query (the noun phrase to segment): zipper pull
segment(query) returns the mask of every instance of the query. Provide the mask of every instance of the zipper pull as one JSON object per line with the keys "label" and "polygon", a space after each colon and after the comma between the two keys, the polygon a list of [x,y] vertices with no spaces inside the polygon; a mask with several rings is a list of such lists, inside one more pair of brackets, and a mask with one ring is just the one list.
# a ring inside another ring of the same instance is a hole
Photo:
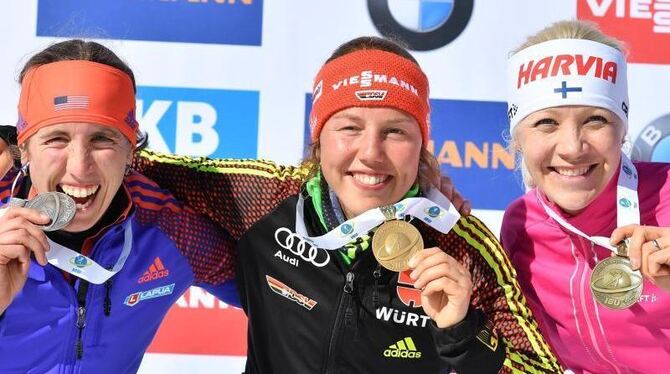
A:
{"label": "zipper pull", "polygon": [[103,310],[105,317],[109,317],[111,313],[111,305],[110,290],[112,285],[111,280],[109,280],[105,282],[105,298],[103,304]]}
{"label": "zipper pull", "polygon": [[83,347],[82,336],[83,330],[86,325],[85,319],[86,313],[86,309],[83,305],[77,308],[77,318],[76,325],[78,329],[78,338],[76,344],[75,342],[75,347],[77,359],[81,359],[83,356]]}
{"label": "zipper pull", "polygon": [[379,281],[381,277],[381,267],[379,264],[376,269],[373,272],[374,281],[373,296],[372,294],[373,308],[376,310],[379,305]]}
{"label": "zipper pull", "polygon": [[344,287],[344,292],[348,294],[352,294],[354,287],[354,282],[355,274],[352,272],[348,272],[346,275],[346,279]]}

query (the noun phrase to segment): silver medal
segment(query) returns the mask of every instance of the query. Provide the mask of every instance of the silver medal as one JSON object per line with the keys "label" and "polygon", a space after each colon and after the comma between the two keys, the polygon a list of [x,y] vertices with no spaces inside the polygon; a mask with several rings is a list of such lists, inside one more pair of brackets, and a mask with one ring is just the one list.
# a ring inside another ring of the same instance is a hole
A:
{"label": "silver medal", "polygon": [[74,217],[76,210],[76,208],[74,200],[66,194],[58,192],[46,192],[38,195],[34,198],[25,202],[25,207],[39,211],[49,216],[51,220],[50,224],[41,227],[43,231],[54,231],[59,230],[67,226]]}

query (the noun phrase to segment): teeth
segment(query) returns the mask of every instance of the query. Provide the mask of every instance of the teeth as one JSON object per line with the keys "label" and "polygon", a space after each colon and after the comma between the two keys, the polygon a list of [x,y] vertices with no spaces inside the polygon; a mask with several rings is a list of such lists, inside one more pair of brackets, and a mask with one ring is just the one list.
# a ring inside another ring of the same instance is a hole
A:
{"label": "teeth", "polygon": [[381,183],[385,181],[388,177],[389,176],[374,176],[362,174],[354,174],[353,177],[359,182],[366,185],[376,185]]}
{"label": "teeth", "polygon": [[560,174],[566,176],[579,176],[583,175],[587,173],[589,169],[589,167],[577,168],[565,168],[555,167],[554,169]]}
{"label": "teeth", "polygon": [[62,184],[60,186],[65,193],[73,197],[84,198],[92,195],[98,191],[99,185],[91,187],[84,188]]}

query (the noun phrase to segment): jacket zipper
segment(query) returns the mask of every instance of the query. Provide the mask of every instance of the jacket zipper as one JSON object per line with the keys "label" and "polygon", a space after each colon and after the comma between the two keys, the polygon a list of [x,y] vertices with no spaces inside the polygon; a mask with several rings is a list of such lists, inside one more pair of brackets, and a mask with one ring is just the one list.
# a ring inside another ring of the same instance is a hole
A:
{"label": "jacket zipper", "polygon": [[77,292],[77,303],[78,301],[77,314],[76,325],[78,332],[78,336],[75,345],[76,358],[79,360],[83,358],[83,330],[86,325],[86,296],[88,289],[89,283],[81,278]]}
{"label": "jacket zipper", "polygon": [[344,321],[346,326],[353,320],[352,303],[352,296],[354,289],[354,283],[355,275],[352,271],[348,271],[345,277],[345,284],[338,305],[336,317],[329,344],[327,360],[327,364],[325,367],[325,373],[333,372],[335,360],[335,353],[339,343],[341,332],[341,326],[343,310],[344,310]]}

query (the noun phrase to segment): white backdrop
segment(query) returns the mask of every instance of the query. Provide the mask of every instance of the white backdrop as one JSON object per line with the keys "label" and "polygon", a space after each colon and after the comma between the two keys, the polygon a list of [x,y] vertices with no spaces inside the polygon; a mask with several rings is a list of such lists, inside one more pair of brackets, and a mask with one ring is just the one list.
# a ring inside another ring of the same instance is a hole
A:
{"label": "white backdrop", "polygon": [[[138,115],[142,126],[150,133],[152,147],[164,151],[225,157],[263,157],[283,163],[298,163],[304,149],[306,102],[314,74],[336,46],[358,35],[381,35],[370,16],[368,0],[292,0],[111,0],[90,2],[78,0],[5,1],[0,12],[0,31],[5,37],[0,64],[0,114],[1,124],[15,124],[18,87],[16,76],[29,56],[64,36],[105,36],[96,40],[115,50],[135,71],[138,87]],[[475,0],[472,14],[460,36],[445,46],[432,50],[413,52],[430,79],[435,145],[445,172],[453,176],[458,188],[475,203],[475,212],[497,233],[502,210],[522,190],[509,165],[492,162],[505,143],[501,138],[505,127],[505,66],[507,54],[531,34],[554,21],[573,18],[593,19],[628,42],[633,63],[629,65],[631,139],[641,147],[641,158],[670,161],[670,145],[663,141],[670,127],[670,0],[573,0],[551,1],[521,0]],[[174,309],[165,328],[154,346],[143,363],[141,372],[240,372],[244,362],[244,321],[240,312],[214,302],[194,289]],[[434,18],[450,18],[434,10],[473,0],[378,0],[390,4],[396,18],[419,22],[415,7],[433,5]],[[194,333],[205,324],[195,313],[206,313],[206,321],[214,321],[217,329]],[[97,24],[90,8],[104,8],[105,21]],[[213,348],[207,334],[215,334],[221,345]],[[236,25],[224,30],[206,28],[210,25]],[[645,144],[637,137],[646,128]],[[172,16],[154,12],[159,7]],[[187,332],[176,341],[175,332]],[[52,13],[54,7],[66,15]],[[121,23],[121,31],[111,29]],[[181,12],[170,11],[180,5]],[[183,342],[189,338],[203,341]],[[221,40],[203,40],[210,36]]]}

